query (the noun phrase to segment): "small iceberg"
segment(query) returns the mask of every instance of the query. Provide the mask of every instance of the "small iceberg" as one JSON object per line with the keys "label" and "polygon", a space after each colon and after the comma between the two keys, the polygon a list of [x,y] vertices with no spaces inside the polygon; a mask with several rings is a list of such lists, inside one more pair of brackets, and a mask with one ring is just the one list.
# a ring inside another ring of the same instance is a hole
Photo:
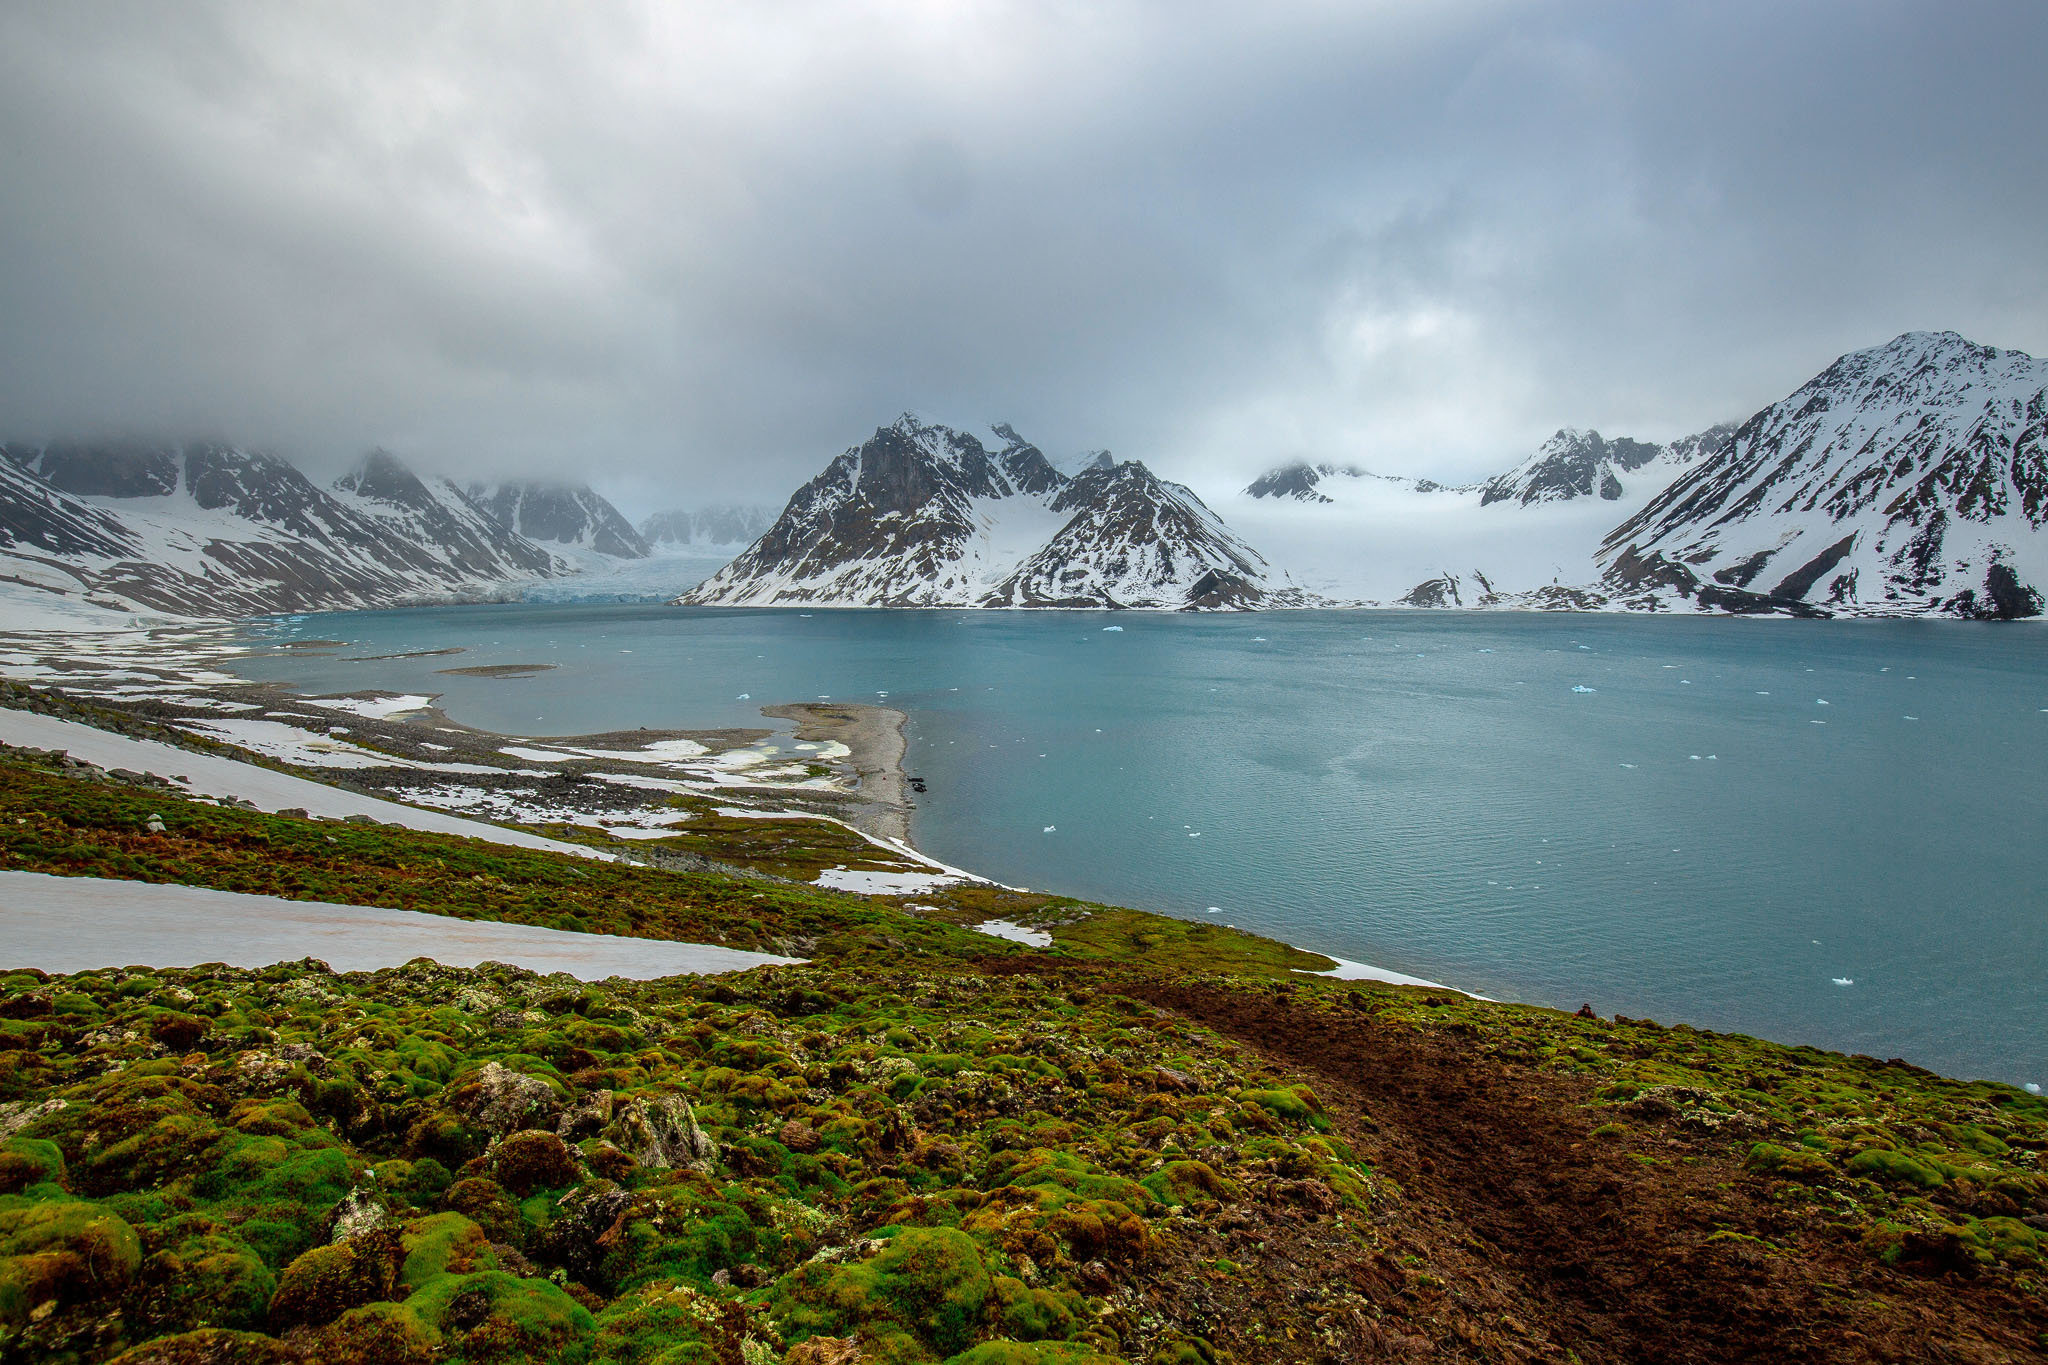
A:
{"label": "small iceberg", "polygon": [[1587,694],[1594,693],[1597,689],[1582,685],[1575,685],[1571,690],[1575,693]]}

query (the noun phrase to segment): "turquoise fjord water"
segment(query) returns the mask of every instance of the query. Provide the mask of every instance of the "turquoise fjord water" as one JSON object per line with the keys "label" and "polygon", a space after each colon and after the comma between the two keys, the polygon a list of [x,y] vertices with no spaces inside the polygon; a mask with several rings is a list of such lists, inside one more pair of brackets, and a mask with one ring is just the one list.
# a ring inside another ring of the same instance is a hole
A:
{"label": "turquoise fjord water", "polygon": [[[1505,999],[1624,1013],[1907,1059],[1953,1074],[2048,1083],[2048,633],[2035,626],[1545,615],[1328,612],[1217,616],[1081,613],[690,610],[643,606],[491,606],[327,615],[252,626],[257,642],[332,637],[353,643],[330,658],[272,652],[242,668],[315,691],[372,687],[437,692],[458,720],[519,734],[758,724],[761,704],[821,698],[886,702],[912,715],[909,767],[929,784],[915,832],[929,853],[1005,881],[1229,923]],[[437,667],[550,662],[556,669],[520,681],[441,675]],[[453,646],[464,655],[354,662],[344,657]]]}

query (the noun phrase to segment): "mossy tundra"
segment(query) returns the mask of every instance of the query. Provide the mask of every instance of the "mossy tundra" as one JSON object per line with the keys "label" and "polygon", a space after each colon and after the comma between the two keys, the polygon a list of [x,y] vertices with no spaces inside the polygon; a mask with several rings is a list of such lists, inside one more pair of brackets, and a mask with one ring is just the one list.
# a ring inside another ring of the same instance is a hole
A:
{"label": "mossy tundra", "polygon": [[[0,868],[168,881],[800,953],[813,962],[725,977],[591,985],[495,965],[335,975],[320,965],[0,974],[0,1362],[508,1363],[1057,1365],[1443,1357],[1470,1360],[2016,1359],[2043,1353],[2048,1105],[2023,1091],[1752,1039],[1294,976],[1322,959],[1229,930],[1051,897],[971,887],[902,907],[746,875],[609,865],[388,829],[262,815],[0,762]],[[1043,925],[1056,943],[1037,953],[962,927],[995,913]]]}

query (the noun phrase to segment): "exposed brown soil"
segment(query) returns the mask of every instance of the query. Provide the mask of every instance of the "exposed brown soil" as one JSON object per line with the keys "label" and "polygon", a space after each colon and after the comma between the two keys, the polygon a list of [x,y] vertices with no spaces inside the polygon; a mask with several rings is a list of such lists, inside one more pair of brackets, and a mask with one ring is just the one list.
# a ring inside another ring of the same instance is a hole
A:
{"label": "exposed brown soil", "polygon": [[2037,1305],[1963,1267],[1928,1263],[1887,1268],[1857,1244],[1859,1229],[1810,1207],[1771,1202],[1767,1184],[1744,1175],[1742,1140],[1638,1123],[1635,1141],[1619,1143],[1590,1136],[1611,1111],[1588,1110],[1592,1087],[1582,1079],[1493,1059],[1453,1034],[1311,1009],[1278,995],[1141,981],[1122,989],[1249,1045],[1277,1065],[1309,1077],[1348,1139],[1406,1192],[1402,1231],[1451,1281],[1464,1310],[1450,1314],[1452,1354],[1474,1359],[1574,1358],[1586,1362],[1886,1361],[1995,1362],[2039,1360]]}

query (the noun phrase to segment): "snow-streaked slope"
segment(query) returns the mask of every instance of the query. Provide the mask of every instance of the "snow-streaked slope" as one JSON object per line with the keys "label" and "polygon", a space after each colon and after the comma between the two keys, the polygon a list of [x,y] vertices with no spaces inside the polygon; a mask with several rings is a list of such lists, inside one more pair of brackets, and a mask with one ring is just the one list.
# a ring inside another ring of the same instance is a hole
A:
{"label": "snow-streaked slope", "polygon": [[[1540,502],[1555,502],[1595,496],[1610,503],[1621,500],[1630,484],[1641,484],[1636,472],[1667,454],[1664,447],[1627,438],[1604,439],[1598,431],[1568,428],[1558,431],[1524,462],[1486,483],[1481,494],[1482,506],[1510,500],[1525,506]],[[1694,438],[1688,449],[1696,449],[1702,438]]]}
{"label": "snow-streaked slope", "polygon": [[640,534],[606,499],[587,486],[529,480],[500,483],[470,483],[464,492],[503,528],[537,542],[591,549],[613,558],[634,559],[647,557],[652,551]]}
{"label": "snow-streaked slope", "polygon": [[[275,456],[212,443],[183,445],[11,447],[0,462],[0,575],[65,600],[174,615],[221,616],[397,604],[506,595],[508,584],[560,572],[565,567],[529,543],[497,531],[426,488],[394,461],[363,489],[324,490]],[[391,500],[401,485],[410,485],[413,507]]]}
{"label": "snow-streaked slope", "polygon": [[649,516],[636,528],[653,553],[707,553],[722,550],[738,551],[763,535],[776,520],[776,508],[755,504],[719,504],[693,508],[672,508]]}
{"label": "snow-streaked slope", "polygon": [[2011,615],[2038,612],[2048,569],[2048,361],[1969,342],[1953,333],[1918,332],[1843,357],[1791,395],[1741,423],[1718,458],[1701,461],[1606,537],[1600,552],[1607,584],[1639,606],[1690,604],[1735,609],[1801,604],[1849,612]]}
{"label": "snow-streaked slope", "polygon": [[1114,466],[1093,459],[1078,477],[1068,478],[1006,424],[990,428],[1001,444],[992,448],[970,433],[908,414],[846,451],[794,495],[780,518],[754,545],[682,601],[698,605],[1028,606],[1068,605],[1164,607],[1253,605],[1265,596],[1267,565],[1226,530],[1192,492],[1158,479],[1136,461]]}
{"label": "snow-streaked slope", "polygon": [[437,548],[457,569],[476,578],[494,580],[570,572],[567,562],[515,533],[506,530],[448,479],[421,479],[394,456],[380,449],[369,454],[355,469],[335,482],[330,492],[345,506],[384,525],[403,539]]}
{"label": "snow-streaked slope", "polygon": [[1092,607],[1230,607],[1258,605],[1274,575],[1267,561],[1223,524],[1189,488],[1158,479],[1138,461],[1111,465],[1091,464],[1054,495],[1047,510],[1063,522],[1056,531],[983,599],[985,605]]}

